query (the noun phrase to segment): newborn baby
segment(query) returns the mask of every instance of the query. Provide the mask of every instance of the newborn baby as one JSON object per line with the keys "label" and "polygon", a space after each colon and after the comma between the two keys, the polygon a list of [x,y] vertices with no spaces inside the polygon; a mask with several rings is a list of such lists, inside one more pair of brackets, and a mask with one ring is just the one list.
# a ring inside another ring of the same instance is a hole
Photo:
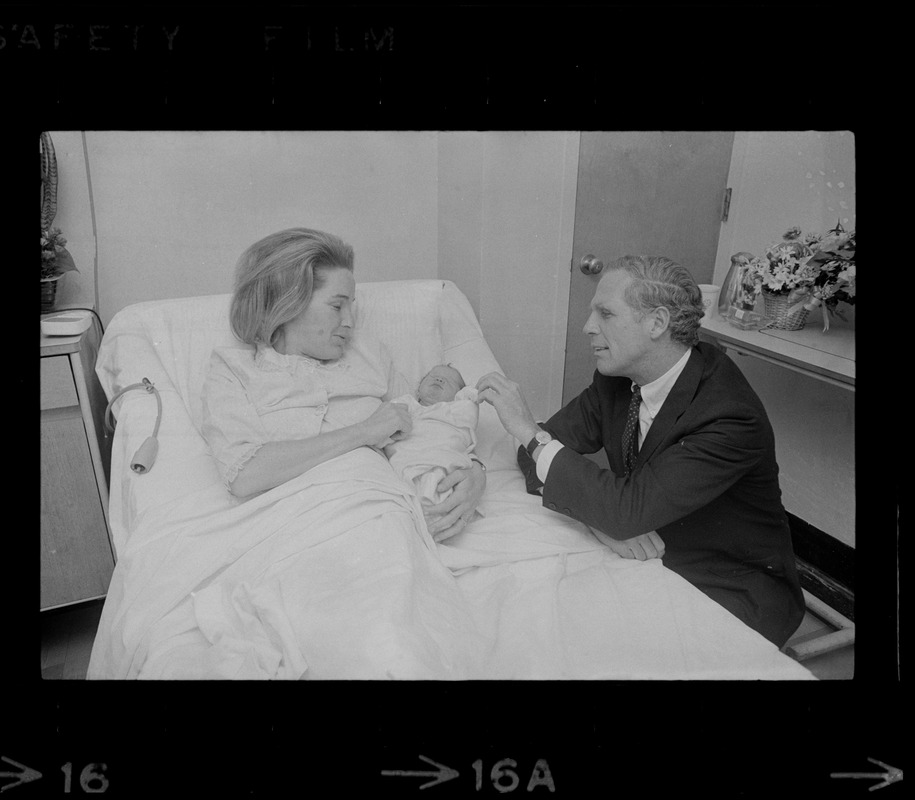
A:
{"label": "newborn baby", "polygon": [[444,476],[456,468],[468,468],[472,465],[470,456],[476,444],[475,430],[478,422],[479,409],[476,401],[477,389],[466,386],[460,372],[451,365],[434,366],[421,380],[416,395],[404,395],[391,401],[407,406],[413,420],[412,432],[403,439],[385,445],[383,449],[391,464],[404,479],[414,485],[418,496],[423,502],[438,503],[451,493],[451,488],[442,494],[437,491],[438,484]]}

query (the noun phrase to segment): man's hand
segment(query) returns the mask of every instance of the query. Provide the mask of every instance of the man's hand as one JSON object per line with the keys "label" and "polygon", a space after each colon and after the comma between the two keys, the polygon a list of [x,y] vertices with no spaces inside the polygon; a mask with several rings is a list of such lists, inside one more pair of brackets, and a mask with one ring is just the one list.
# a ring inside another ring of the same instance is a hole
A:
{"label": "man's hand", "polygon": [[454,491],[439,504],[424,506],[423,510],[429,531],[435,541],[442,541],[460,532],[472,518],[485,489],[486,479],[484,470],[475,461],[470,469],[455,469],[441,480],[437,487],[437,491],[442,493],[453,487]]}
{"label": "man's hand", "polygon": [[665,544],[656,531],[652,531],[626,540],[616,540],[603,534],[598,537],[611,549],[623,558],[636,559],[644,561],[654,558],[662,558],[665,551]]}
{"label": "man's hand", "polygon": [[492,372],[482,377],[477,384],[478,402],[489,402],[495,409],[504,428],[521,443],[526,445],[540,429],[530,411],[518,385],[500,373]]}

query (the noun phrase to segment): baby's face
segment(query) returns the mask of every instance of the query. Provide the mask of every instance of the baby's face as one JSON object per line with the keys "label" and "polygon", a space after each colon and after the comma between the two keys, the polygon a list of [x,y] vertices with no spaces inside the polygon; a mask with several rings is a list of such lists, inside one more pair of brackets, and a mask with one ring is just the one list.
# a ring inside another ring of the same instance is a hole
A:
{"label": "baby's face", "polygon": [[459,370],[446,365],[440,365],[433,368],[421,381],[418,388],[417,399],[425,405],[431,405],[439,402],[452,401],[457,393],[465,385]]}

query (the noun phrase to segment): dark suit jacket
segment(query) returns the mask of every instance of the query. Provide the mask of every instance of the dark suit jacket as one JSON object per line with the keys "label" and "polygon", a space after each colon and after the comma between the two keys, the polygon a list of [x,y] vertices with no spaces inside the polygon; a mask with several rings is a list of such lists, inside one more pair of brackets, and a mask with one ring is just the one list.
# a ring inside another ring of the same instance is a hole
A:
{"label": "dark suit jacket", "polygon": [[[535,477],[533,461],[521,447],[518,456],[530,490],[543,485],[543,505],[621,540],[656,530],[665,542],[664,565],[674,570],[780,647],[795,632],[804,614],[804,602],[797,575],[787,518],[781,501],[773,433],[762,403],[734,363],[714,346],[702,343],[694,347],[685,367],[652,424],[630,476],[624,476],[621,441],[631,394],[629,378],[594,375],[593,384],[541,426],[566,445],[553,458],[545,486]],[[611,470],[604,470],[583,455],[602,449],[606,450]]]}

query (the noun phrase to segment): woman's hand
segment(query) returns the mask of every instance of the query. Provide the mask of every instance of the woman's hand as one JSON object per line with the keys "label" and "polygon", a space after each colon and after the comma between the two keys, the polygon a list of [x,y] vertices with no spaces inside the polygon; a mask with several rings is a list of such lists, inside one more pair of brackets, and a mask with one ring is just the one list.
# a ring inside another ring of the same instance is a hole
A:
{"label": "woman's hand", "polygon": [[455,469],[441,480],[437,487],[438,492],[443,492],[453,487],[453,492],[440,503],[423,507],[428,528],[435,541],[444,540],[462,531],[473,516],[485,489],[486,483],[485,471],[477,462],[473,462],[471,469]]}
{"label": "woman's hand", "polygon": [[380,447],[392,440],[402,439],[409,434],[412,429],[413,421],[406,405],[396,403],[386,402],[379,406],[370,417],[359,424],[361,434],[365,441],[365,445]]}

